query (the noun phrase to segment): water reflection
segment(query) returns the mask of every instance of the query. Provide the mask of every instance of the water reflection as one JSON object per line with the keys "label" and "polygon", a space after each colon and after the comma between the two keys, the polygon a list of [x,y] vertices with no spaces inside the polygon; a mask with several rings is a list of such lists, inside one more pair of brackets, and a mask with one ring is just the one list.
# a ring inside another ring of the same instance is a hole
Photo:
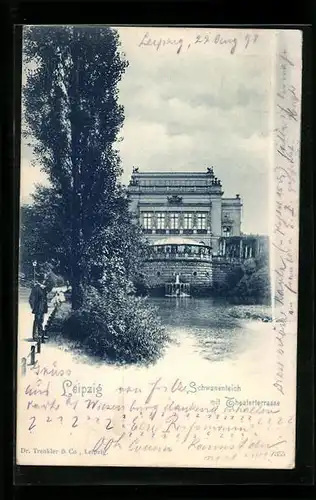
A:
{"label": "water reflection", "polygon": [[205,299],[189,298],[152,298],[151,301],[157,308],[163,323],[173,336],[177,337],[181,343],[181,338],[191,337],[192,341],[192,349],[197,352],[205,359],[212,361],[232,360],[238,358],[238,354],[247,348],[247,340],[248,336],[240,321],[230,316],[228,306],[224,301],[220,301],[210,298]]}

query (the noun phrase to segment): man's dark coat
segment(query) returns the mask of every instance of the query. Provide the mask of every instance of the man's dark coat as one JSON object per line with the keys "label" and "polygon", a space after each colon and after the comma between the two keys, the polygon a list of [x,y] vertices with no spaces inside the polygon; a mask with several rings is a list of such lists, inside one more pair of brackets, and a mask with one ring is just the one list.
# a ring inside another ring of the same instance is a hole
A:
{"label": "man's dark coat", "polygon": [[33,314],[40,315],[46,314],[48,312],[47,295],[46,289],[44,289],[39,285],[35,285],[32,290],[29,299],[29,303],[31,307],[32,311]]}

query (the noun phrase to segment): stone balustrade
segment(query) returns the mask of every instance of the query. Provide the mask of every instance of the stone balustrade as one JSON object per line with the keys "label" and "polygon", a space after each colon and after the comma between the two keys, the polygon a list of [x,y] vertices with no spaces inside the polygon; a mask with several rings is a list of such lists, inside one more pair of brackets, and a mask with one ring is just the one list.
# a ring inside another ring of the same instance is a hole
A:
{"label": "stone balustrade", "polygon": [[210,254],[195,253],[173,252],[168,253],[166,252],[154,252],[145,259],[148,261],[175,260],[198,261],[207,261],[212,262],[212,255]]}

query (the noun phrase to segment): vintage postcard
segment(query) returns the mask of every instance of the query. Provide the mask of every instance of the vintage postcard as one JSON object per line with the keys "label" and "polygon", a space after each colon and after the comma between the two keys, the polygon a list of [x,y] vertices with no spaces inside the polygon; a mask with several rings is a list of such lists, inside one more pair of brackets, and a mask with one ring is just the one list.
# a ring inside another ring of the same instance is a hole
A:
{"label": "vintage postcard", "polygon": [[302,33],[296,30],[82,26],[23,26],[23,60],[17,393],[16,460],[18,465],[34,465],[291,469],[295,467],[297,321]]}

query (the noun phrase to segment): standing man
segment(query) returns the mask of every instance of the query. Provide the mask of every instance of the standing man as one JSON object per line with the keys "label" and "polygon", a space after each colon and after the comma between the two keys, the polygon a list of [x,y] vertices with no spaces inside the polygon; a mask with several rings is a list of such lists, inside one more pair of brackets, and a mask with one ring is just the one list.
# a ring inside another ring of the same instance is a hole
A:
{"label": "standing man", "polygon": [[33,326],[33,330],[32,335],[34,340],[40,337],[44,340],[44,333],[43,326],[44,316],[48,311],[47,292],[47,288],[44,281],[46,277],[42,276],[39,280],[35,282],[30,294],[29,301],[34,317]]}

